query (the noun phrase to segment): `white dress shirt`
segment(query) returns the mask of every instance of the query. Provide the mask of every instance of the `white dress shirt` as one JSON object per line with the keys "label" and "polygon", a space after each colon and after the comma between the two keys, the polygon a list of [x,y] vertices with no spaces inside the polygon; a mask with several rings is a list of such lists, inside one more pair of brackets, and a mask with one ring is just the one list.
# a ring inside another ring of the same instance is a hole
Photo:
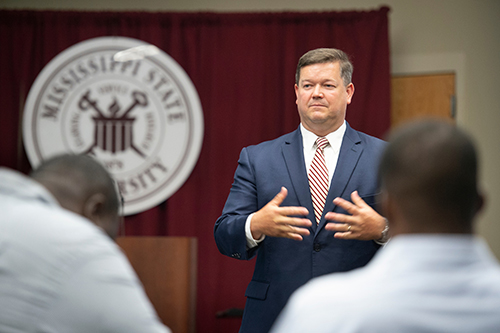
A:
{"label": "white dress shirt", "polygon": [[[343,138],[346,130],[346,123],[345,122],[335,131],[325,136],[329,143],[324,149],[325,162],[328,168],[329,182],[330,185],[336,167]],[[304,161],[306,166],[306,170],[309,171],[310,165],[314,157],[316,150],[316,140],[318,136],[307,130],[301,123],[300,127],[303,139],[304,153]]]}
{"label": "white dress shirt", "polygon": [[[346,130],[346,124],[344,120],[343,124],[335,131],[325,136],[329,143],[324,149],[325,162],[328,168],[329,182],[330,185],[336,167],[343,138]],[[308,172],[316,151],[316,140],[318,136],[305,128],[301,122],[300,128],[303,144],[304,160],[307,172]],[[247,248],[252,248],[265,239],[265,235],[256,241],[252,236],[250,227],[253,214],[250,214],[246,221],[245,228],[247,243]]]}
{"label": "white dress shirt", "polygon": [[436,332],[470,333],[475,332],[500,332],[500,266],[482,239],[469,235],[403,235],[395,237],[383,248],[379,251],[367,266],[345,273],[335,273],[314,279],[293,294],[274,326],[272,333],[314,332],[319,333],[333,332],[340,333],[369,332],[403,332],[407,333]]}
{"label": "white dress shirt", "polygon": [[41,185],[19,173],[0,167],[0,332],[59,332],[86,333],[90,332],[151,333],[164,333],[171,332],[159,320],[136,275],[125,256],[114,242],[100,229],[84,218],[61,208],[53,196]]}

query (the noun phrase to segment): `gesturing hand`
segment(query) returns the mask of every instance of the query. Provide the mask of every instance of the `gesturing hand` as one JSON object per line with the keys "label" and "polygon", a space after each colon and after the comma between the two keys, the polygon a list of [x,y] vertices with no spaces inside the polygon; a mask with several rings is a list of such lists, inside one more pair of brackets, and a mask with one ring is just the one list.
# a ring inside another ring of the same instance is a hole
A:
{"label": "gesturing hand", "polygon": [[325,215],[326,221],[334,221],[338,223],[327,223],[324,229],[336,232],[334,237],[344,239],[373,240],[380,239],[383,230],[385,226],[385,219],[367,204],[365,202],[359,195],[357,191],[353,191],[351,195],[352,203],[341,198],[335,198],[333,202],[337,205],[346,210],[350,215],[338,213],[330,212]]}
{"label": "gesturing hand", "polygon": [[305,228],[312,226],[311,222],[308,218],[292,217],[293,216],[308,216],[308,210],[303,207],[292,206],[280,207],[280,206],[288,194],[286,187],[282,187],[279,193],[268,203],[253,215],[250,226],[253,239],[259,239],[263,235],[275,237],[283,237],[301,241],[305,235],[309,235],[309,230]]}

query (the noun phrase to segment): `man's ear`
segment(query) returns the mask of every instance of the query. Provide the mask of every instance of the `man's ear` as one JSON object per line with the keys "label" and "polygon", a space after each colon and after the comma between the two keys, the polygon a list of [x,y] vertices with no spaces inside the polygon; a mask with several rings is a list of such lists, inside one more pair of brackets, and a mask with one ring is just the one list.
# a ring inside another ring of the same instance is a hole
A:
{"label": "man's ear", "polygon": [[347,104],[349,104],[351,103],[354,92],[355,91],[353,83],[350,83],[346,88],[347,100]]}
{"label": "man's ear", "polygon": [[486,201],[486,196],[483,192],[479,192],[477,196],[476,206],[475,208],[474,215],[480,214],[485,205]]}
{"label": "man's ear", "polygon": [[90,220],[98,226],[103,227],[101,218],[106,200],[105,194],[99,193],[95,193],[88,198],[85,202],[83,208],[83,216]]}
{"label": "man's ear", "polygon": [[296,96],[296,104],[298,104],[298,90],[299,88],[297,84],[294,85],[294,89]]}

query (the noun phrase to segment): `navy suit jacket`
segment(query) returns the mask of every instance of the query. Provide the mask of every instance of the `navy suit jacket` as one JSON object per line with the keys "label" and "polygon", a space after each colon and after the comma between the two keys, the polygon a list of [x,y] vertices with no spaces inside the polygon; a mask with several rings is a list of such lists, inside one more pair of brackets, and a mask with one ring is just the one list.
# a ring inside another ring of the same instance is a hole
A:
{"label": "navy suit jacket", "polygon": [[[384,141],[354,130],[348,123],[339,154],[337,166],[332,179],[323,215],[318,226],[315,221],[307,174],[304,160],[302,137],[300,129],[271,141],[244,148],[241,152],[232,187],[221,216],[215,224],[214,233],[216,243],[221,253],[238,259],[247,260],[257,255],[257,260],[252,280],[249,284],[245,294],[247,298],[240,332],[267,332],[293,292],[312,278],[329,273],[346,271],[363,266],[371,259],[379,247],[374,241],[342,240],[334,238],[334,233],[323,229],[326,222],[324,216],[327,211],[346,212],[333,204],[333,198],[340,197],[350,201],[350,194],[356,190],[369,205],[374,206],[378,191],[377,176],[378,162],[385,145]],[[246,246],[245,223],[249,214],[256,212],[276,196],[282,186],[288,188],[288,195],[281,206],[302,206],[308,209],[312,225],[309,236],[305,236],[302,241],[267,236],[257,247],[248,250]]]}

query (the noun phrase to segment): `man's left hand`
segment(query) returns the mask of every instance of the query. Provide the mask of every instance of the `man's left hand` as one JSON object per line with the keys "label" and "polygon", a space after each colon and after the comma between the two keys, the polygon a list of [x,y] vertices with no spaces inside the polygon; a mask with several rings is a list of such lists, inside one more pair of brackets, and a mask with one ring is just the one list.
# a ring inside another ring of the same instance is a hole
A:
{"label": "man's left hand", "polygon": [[331,231],[335,232],[334,238],[345,239],[370,240],[377,240],[381,238],[383,229],[384,229],[386,224],[385,219],[367,204],[359,195],[357,191],[351,192],[352,203],[344,199],[338,197],[332,202],[347,211],[351,215],[332,212],[328,212],[325,216],[327,221],[335,221],[326,224],[325,229]]}

